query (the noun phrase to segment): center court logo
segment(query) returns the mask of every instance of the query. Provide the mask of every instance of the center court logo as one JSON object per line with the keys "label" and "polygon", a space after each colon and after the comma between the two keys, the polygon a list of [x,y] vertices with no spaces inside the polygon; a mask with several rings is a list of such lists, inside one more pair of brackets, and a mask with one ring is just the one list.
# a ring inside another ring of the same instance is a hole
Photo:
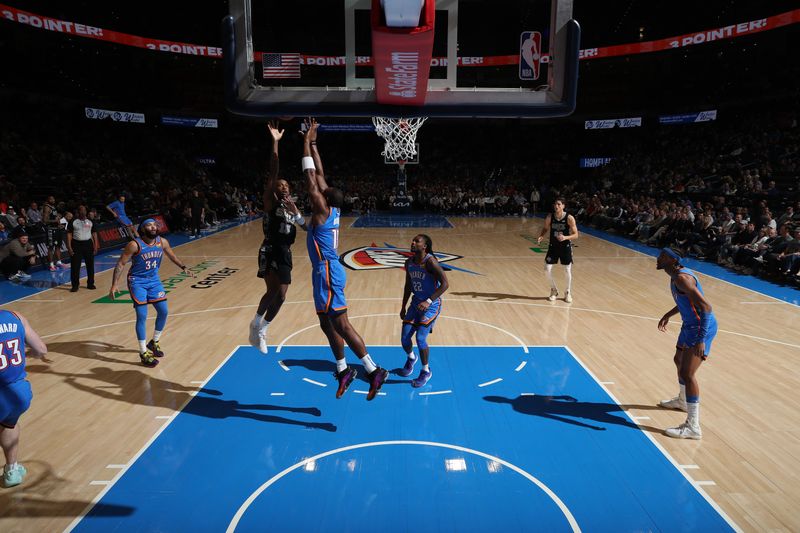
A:
{"label": "center court logo", "polygon": [[[350,250],[342,254],[340,260],[346,267],[355,270],[374,270],[396,268],[403,268],[406,260],[414,255],[410,250],[400,248],[387,244],[383,247],[373,245],[365,246]],[[455,270],[475,274],[479,273],[465,269],[443,264],[463,258],[461,256],[437,251],[434,255],[442,265],[444,270]]]}

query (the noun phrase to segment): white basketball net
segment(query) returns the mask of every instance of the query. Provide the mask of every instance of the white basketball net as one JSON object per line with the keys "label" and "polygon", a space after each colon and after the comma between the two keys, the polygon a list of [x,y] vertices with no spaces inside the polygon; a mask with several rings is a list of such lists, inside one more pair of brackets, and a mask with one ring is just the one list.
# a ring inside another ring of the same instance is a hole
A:
{"label": "white basketball net", "polygon": [[390,160],[400,161],[404,162],[413,158],[416,154],[416,148],[415,144],[417,133],[419,129],[428,117],[399,118],[373,117],[372,120],[378,135],[385,140],[385,148],[382,154]]}

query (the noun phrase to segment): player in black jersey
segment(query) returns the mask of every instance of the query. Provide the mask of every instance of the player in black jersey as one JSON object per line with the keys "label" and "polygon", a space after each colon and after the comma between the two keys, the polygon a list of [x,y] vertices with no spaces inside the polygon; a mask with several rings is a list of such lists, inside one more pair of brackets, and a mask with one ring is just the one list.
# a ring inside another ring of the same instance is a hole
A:
{"label": "player in black jersey", "polygon": [[305,228],[305,221],[290,196],[289,184],[286,180],[278,178],[279,161],[278,146],[285,130],[277,130],[277,126],[269,123],[268,127],[272,141],[272,151],[269,171],[264,183],[263,198],[264,212],[262,222],[264,237],[258,256],[258,271],[257,276],[265,280],[267,290],[261,298],[256,314],[250,324],[249,342],[263,353],[268,353],[266,336],[268,327],[279,311],[285,299],[288,288],[291,283],[292,260],[291,247],[296,237],[295,223]]}
{"label": "player in black jersey", "polygon": [[564,211],[565,203],[563,198],[559,197],[554,201],[552,213],[546,216],[544,225],[537,240],[539,244],[548,232],[550,233],[549,244],[545,260],[545,266],[548,279],[551,285],[551,291],[548,300],[554,302],[559,293],[554,280],[552,272],[553,265],[559,262],[566,267],[566,288],[564,302],[572,303],[572,291],[571,287],[572,279],[571,267],[573,262],[571,242],[579,237],[575,218]]}

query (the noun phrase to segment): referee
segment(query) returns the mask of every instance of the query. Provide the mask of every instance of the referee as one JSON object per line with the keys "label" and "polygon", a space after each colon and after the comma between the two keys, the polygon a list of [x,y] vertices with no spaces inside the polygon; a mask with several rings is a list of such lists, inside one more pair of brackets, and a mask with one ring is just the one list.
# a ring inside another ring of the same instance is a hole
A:
{"label": "referee", "polygon": [[79,288],[81,261],[85,261],[87,273],[87,289],[96,289],[94,282],[94,256],[99,248],[97,234],[92,221],[87,218],[87,208],[81,204],[78,209],[78,217],[71,220],[67,227],[67,245],[71,260],[71,292],[77,292]]}

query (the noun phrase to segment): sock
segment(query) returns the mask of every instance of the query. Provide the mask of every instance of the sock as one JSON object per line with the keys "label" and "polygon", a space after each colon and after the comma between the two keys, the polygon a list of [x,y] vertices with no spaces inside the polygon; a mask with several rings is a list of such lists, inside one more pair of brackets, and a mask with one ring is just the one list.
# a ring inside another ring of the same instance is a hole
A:
{"label": "sock", "polygon": [[162,331],[156,330],[154,330],[153,340],[157,342],[159,341],[162,334]]}
{"label": "sock", "polygon": [[364,366],[367,373],[369,374],[376,370],[377,366],[371,358],[368,353],[362,358],[360,358]]}
{"label": "sock", "polygon": [[15,463],[11,463],[4,465],[4,472],[9,472],[13,470],[17,467],[18,463],[16,461]]}
{"label": "sock", "polygon": [[426,365],[422,365],[422,371],[429,372],[429,365],[425,364]]}
{"label": "sock", "polygon": [[347,364],[345,359],[344,358],[342,359],[337,359],[336,362],[337,372],[341,372],[345,370],[347,368]]}
{"label": "sock", "polygon": [[146,346],[147,342],[146,340],[138,340],[140,353],[145,353],[147,350]]}
{"label": "sock", "polygon": [[256,324],[261,325],[263,320],[263,316],[261,314],[257,313],[256,313],[252,321],[253,324]]}
{"label": "sock", "polygon": [[691,426],[697,428],[699,427],[700,409],[700,401],[699,396],[688,396],[687,399],[687,423]]}
{"label": "sock", "polygon": [[682,401],[686,402],[686,387],[684,383],[683,382],[679,382],[679,386],[680,388],[679,393],[679,397]]}
{"label": "sock", "polygon": [[413,360],[411,361],[416,360],[416,356],[413,351],[409,352],[408,351],[407,357],[408,355],[408,359]]}
{"label": "sock", "polygon": [[266,332],[270,323],[270,322],[265,320],[263,321],[262,321],[259,331],[262,334],[266,334]]}
{"label": "sock", "polygon": [[551,287],[551,289],[557,290],[557,288],[552,273],[553,265],[549,264],[545,265],[546,270],[546,274],[547,278],[550,283]]}
{"label": "sock", "polygon": [[572,265],[573,264],[567,264],[569,265],[565,265],[566,277],[566,292],[571,292],[572,275],[571,271]]}

